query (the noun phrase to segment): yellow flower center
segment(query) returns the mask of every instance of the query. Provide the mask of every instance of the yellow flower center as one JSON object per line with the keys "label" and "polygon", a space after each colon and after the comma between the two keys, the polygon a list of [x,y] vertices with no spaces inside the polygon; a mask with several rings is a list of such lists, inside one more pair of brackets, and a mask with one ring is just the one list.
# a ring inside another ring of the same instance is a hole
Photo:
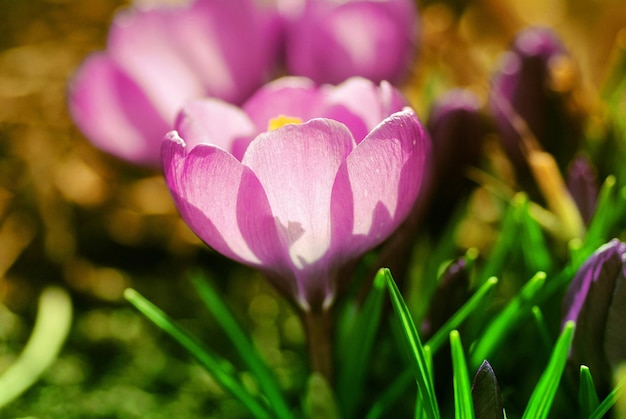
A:
{"label": "yellow flower center", "polygon": [[269,120],[268,127],[268,131],[276,130],[277,129],[289,124],[302,124],[302,119],[295,117],[291,117],[283,115],[279,115],[278,117],[273,118]]}

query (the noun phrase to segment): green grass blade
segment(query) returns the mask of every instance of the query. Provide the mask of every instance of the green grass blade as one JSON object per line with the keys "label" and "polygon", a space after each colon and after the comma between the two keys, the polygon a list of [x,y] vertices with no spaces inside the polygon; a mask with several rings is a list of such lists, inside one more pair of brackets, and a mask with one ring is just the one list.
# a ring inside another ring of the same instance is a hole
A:
{"label": "green grass blade", "polygon": [[607,396],[593,412],[589,417],[589,419],[602,419],[615,403],[622,397],[624,397],[624,386],[626,383],[626,376],[624,376],[617,385]]}
{"label": "green grass blade", "polygon": [[454,315],[425,343],[430,347],[433,352],[437,352],[446,340],[452,330],[458,328],[463,321],[479,308],[484,306],[486,298],[490,293],[494,286],[498,284],[498,278],[492,277],[486,281]]}
{"label": "green grass blade", "polygon": [[[427,417],[424,407],[424,401],[422,397],[421,398],[421,393],[418,388],[416,396],[416,403],[414,413],[414,419],[426,419]],[[432,353],[428,346],[424,346],[424,353],[426,360],[426,362],[430,372],[431,383],[434,387],[434,383],[432,382],[433,374]]]}
{"label": "green grass blade", "polygon": [[209,372],[222,388],[241,401],[255,418],[270,418],[271,416],[263,405],[245,389],[236,377],[236,371],[230,363],[212,354],[193,337],[173,322],[164,312],[147,300],[136,291],[132,289],[126,289],[124,295],[126,299],[151,321],[188,351]]}
{"label": "green grass blade", "polygon": [[21,353],[7,368],[3,367],[0,376],[0,410],[8,405],[35,384],[42,374],[52,366],[57,359],[70,332],[73,318],[72,301],[69,294],[63,289],[55,286],[49,286],[44,289],[39,298],[37,314],[32,333]]}
{"label": "green grass blade", "polygon": [[455,419],[472,419],[475,417],[474,412],[470,381],[467,369],[466,360],[458,330],[453,330],[450,334],[451,353],[453,368],[453,380],[455,407]]}
{"label": "green grass blade", "polygon": [[584,238],[584,247],[592,251],[605,242],[615,219],[615,211],[616,205],[615,201],[616,179],[614,176],[608,176],[602,186],[598,198],[595,212],[590,223],[587,233]]}
{"label": "green grass blade", "polygon": [[382,269],[378,271],[368,295],[356,319],[354,326],[346,343],[346,349],[342,354],[339,373],[337,381],[337,394],[342,412],[342,417],[347,418],[353,417],[356,408],[361,398],[364,381],[373,344],[380,322],[384,299],[386,277]]}
{"label": "green grass blade", "polygon": [[580,418],[586,418],[590,417],[592,413],[600,404],[594,382],[590,371],[588,367],[584,365],[580,365],[580,370],[579,391],[578,396],[580,411]]}
{"label": "green grass blade", "polygon": [[490,356],[504,338],[513,330],[515,326],[524,316],[528,315],[534,299],[545,282],[546,276],[544,272],[538,272],[524,286],[520,291],[507,305],[486,328],[481,337],[472,349],[471,354],[471,362],[472,368],[477,368],[486,359]]}
{"label": "green grass blade", "polygon": [[544,238],[540,225],[530,213],[529,199],[524,195],[518,195],[520,198],[518,204],[518,215],[521,226],[521,247],[526,266],[531,272],[542,271],[550,272],[552,268],[552,259]]}
{"label": "green grass blade", "polygon": [[384,269],[388,291],[390,295],[393,308],[401,330],[405,339],[405,343],[410,356],[412,370],[424,403],[424,409],[427,418],[432,419],[440,417],[439,411],[432,383],[433,382],[422,345],[414,323],[407,307],[388,269]]}
{"label": "green grass blade", "polygon": [[[370,409],[365,419],[376,419],[382,417],[387,410],[399,399],[404,395],[407,388],[411,383],[413,379],[412,370],[405,370],[387,389],[376,401]],[[418,397],[419,395],[419,388],[418,390]]]}
{"label": "green grass blade", "polygon": [[268,403],[278,418],[289,418],[293,417],[287,405],[278,383],[264,361],[261,357],[246,333],[223,302],[220,296],[201,273],[197,272],[192,274],[191,281],[203,302],[230,340],[237,351],[256,379],[261,390],[267,398]]}
{"label": "green grass blade", "polygon": [[539,306],[533,306],[531,310],[536,325],[540,336],[545,348],[545,353],[548,353],[552,347],[552,343],[544,317],[542,312]]}
{"label": "green grass blade", "polygon": [[480,276],[480,285],[489,278],[500,273],[502,268],[509,253],[517,241],[520,227],[516,217],[517,207],[514,205],[509,205],[503,217],[500,231],[490,255]]}
{"label": "green grass blade", "polygon": [[[434,354],[442,347],[451,331],[457,328],[474,312],[479,308],[485,305],[486,300],[494,286],[498,283],[498,279],[491,276],[472,296],[424,345],[430,348]],[[411,384],[413,376],[411,370],[405,370],[377,400],[373,405],[367,417],[369,419],[374,419],[379,417],[404,394],[405,389]]]}
{"label": "green grass blade", "polygon": [[523,415],[522,419],[538,419],[547,417],[558,388],[566,363],[570,347],[573,339],[575,323],[571,321],[566,323],[553,351],[548,364],[533,392]]}

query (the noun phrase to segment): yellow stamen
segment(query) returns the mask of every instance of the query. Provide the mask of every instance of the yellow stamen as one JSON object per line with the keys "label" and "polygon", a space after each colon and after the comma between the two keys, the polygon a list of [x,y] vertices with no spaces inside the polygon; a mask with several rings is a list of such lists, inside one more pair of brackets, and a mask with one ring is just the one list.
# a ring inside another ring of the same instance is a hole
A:
{"label": "yellow stamen", "polygon": [[302,124],[302,119],[295,117],[291,117],[283,115],[278,116],[278,117],[270,119],[268,126],[268,131],[276,130],[277,129],[289,124]]}

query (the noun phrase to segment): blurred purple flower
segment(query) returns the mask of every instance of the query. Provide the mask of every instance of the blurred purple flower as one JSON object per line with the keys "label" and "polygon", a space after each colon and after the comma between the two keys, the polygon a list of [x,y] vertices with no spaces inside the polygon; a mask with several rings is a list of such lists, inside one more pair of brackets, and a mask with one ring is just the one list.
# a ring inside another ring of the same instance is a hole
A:
{"label": "blurred purple flower", "polygon": [[[178,120],[178,130],[166,135],[163,146],[163,163],[166,180],[182,217],[201,239],[220,254],[263,271],[276,288],[289,297],[304,311],[327,309],[335,299],[340,283],[339,271],[362,254],[383,241],[398,227],[413,205],[421,186],[429,142],[414,112],[408,108],[384,117],[375,125],[361,121],[356,126],[366,125],[370,131],[362,138],[350,130],[349,120],[358,120],[353,113],[345,124],[333,119],[305,116],[316,108],[300,109],[298,104],[306,106],[316,100],[300,102],[304,94],[319,98],[317,110],[330,117],[336,110],[340,116],[350,114],[351,107],[324,107],[321,103],[333,103],[334,94],[347,87],[285,90],[270,85],[260,97],[251,99],[253,104],[270,91],[275,91],[276,116],[290,109],[304,117],[302,124],[290,123],[294,118],[285,119],[271,130],[256,135],[238,159],[229,152],[230,139],[254,135],[257,129],[252,121],[268,121],[263,117],[248,119],[244,135],[238,131],[247,115],[233,107],[219,107],[217,101],[197,102],[186,108]],[[388,99],[390,90],[384,86],[370,91]],[[223,125],[227,130],[221,138],[227,140],[220,145],[213,142]],[[215,116],[221,118],[221,125],[214,125]]]}
{"label": "blurred purple flower", "polygon": [[571,283],[564,300],[564,311],[563,324],[571,319],[577,323],[570,357],[573,369],[577,372],[580,364],[588,365],[599,389],[604,394],[611,382],[611,368],[626,360],[626,243],[614,239],[598,249],[582,266]]}
{"label": "blurred purple flower", "polygon": [[581,136],[581,118],[576,117],[568,107],[564,93],[555,88],[558,66],[564,67],[571,64],[568,53],[557,37],[549,28],[531,27],[519,33],[514,42],[512,49],[504,55],[499,72],[494,77],[491,96],[491,108],[496,120],[505,150],[514,164],[524,175],[528,173],[528,167],[524,155],[524,146],[519,127],[511,121],[515,117],[521,118],[530,132],[537,140],[539,147],[555,156],[561,167],[567,165],[577,149]]}
{"label": "blurred purple flower", "polygon": [[286,17],[286,32],[285,39],[287,69],[290,74],[306,76],[318,83],[339,83],[352,76],[362,76],[376,82],[387,80],[393,83],[398,82],[407,76],[416,51],[417,25],[417,12],[414,0],[282,0],[282,4],[287,6],[288,12],[283,13]]}
{"label": "blurred purple flower", "polygon": [[71,114],[77,125],[90,141],[99,148],[116,156],[137,164],[157,166],[160,160],[160,144],[164,134],[169,131],[180,108],[187,100],[205,96],[213,96],[235,103],[241,103],[268,78],[277,58],[280,27],[276,16],[257,6],[253,0],[197,0],[187,6],[124,10],[116,15],[110,29],[106,51],[95,53],[87,58],[71,82],[69,100]]}

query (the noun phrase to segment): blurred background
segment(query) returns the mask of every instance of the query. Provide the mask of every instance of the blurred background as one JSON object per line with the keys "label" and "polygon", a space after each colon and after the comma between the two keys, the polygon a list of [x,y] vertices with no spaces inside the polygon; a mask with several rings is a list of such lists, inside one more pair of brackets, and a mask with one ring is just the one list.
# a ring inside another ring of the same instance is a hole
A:
{"label": "blurred background", "polygon": [[[0,372],[7,369],[19,355],[33,330],[39,295],[46,286],[58,285],[70,293],[75,314],[68,338],[57,360],[31,389],[0,411],[0,417],[89,417],[94,418],[245,417],[245,412],[218,388],[208,375],[184,353],[130,307],[122,295],[125,288],[134,287],[219,352],[229,353],[219,331],[196,298],[185,276],[188,268],[200,265],[223,291],[228,303],[247,326],[285,388],[296,401],[305,369],[303,337],[297,317],[256,274],[208,251],[179,218],[159,172],[134,167],[97,150],[81,135],[68,116],[66,98],[67,84],[75,69],[90,52],[105,48],[107,29],[115,11],[130,2],[115,0],[0,0]],[[516,33],[528,25],[548,25],[557,32],[575,60],[559,70],[565,87],[576,92],[576,105],[589,115],[592,129],[605,130],[599,93],[626,50],[626,10],[622,0],[511,0],[452,0],[443,2],[425,1],[419,3],[421,24],[417,58],[411,77],[402,88],[422,117],[426,118],[431,102],[450,87],[467,87],[485,99],[501,53],[507,49]]]}

